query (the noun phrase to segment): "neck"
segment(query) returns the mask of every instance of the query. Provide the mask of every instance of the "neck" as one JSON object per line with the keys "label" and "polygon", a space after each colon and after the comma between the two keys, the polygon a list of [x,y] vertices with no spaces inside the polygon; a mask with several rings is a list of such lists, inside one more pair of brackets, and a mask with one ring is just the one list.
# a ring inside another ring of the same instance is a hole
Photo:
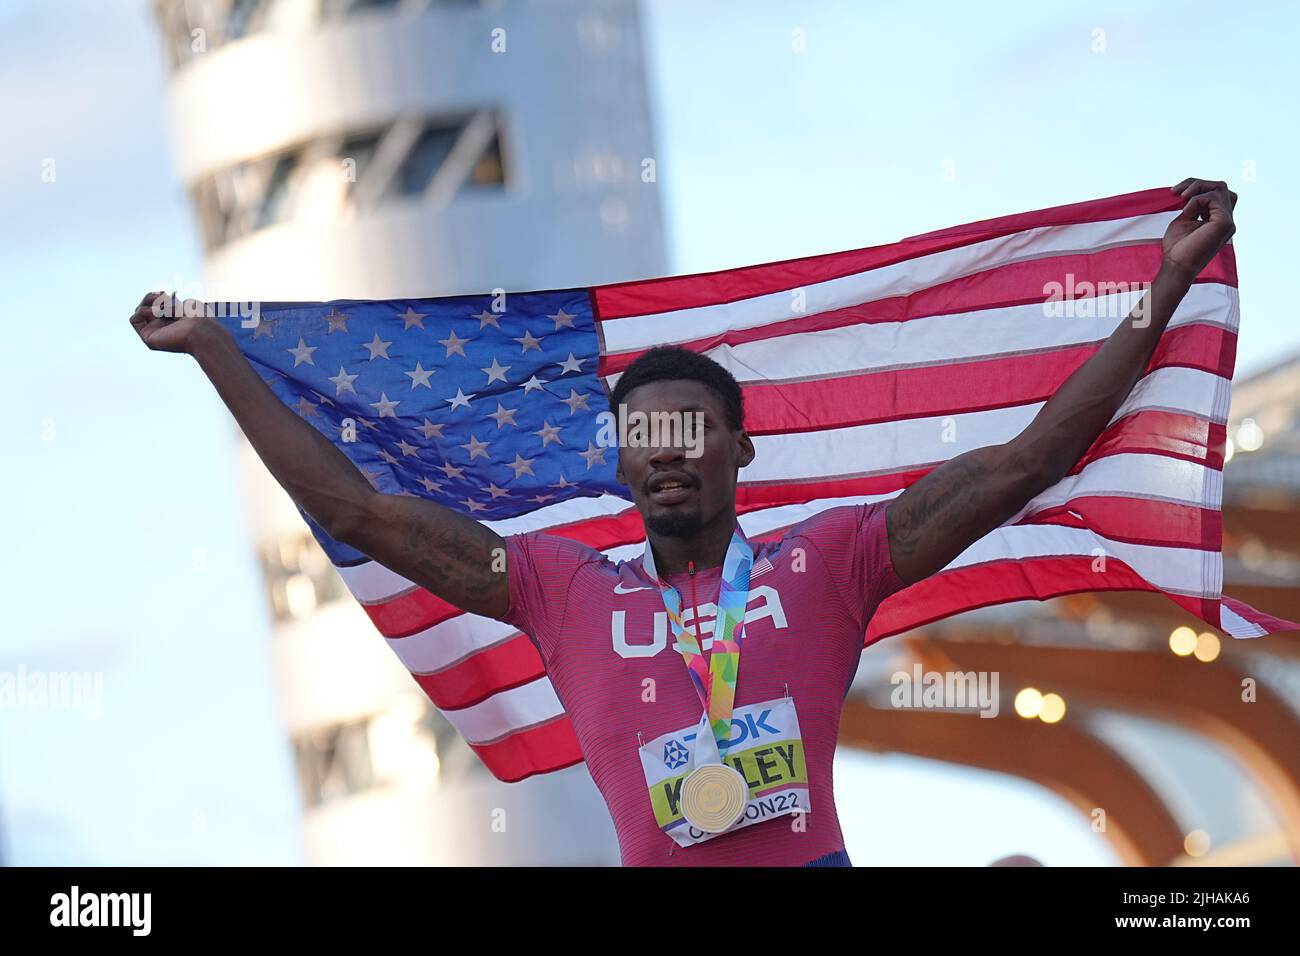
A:
{"label": "neck", "polygon": [[688,537],[660,535],[648,529],[648,539],[653,550],[655,567],[661,577],[687,571],[693,561],[695,571],[723,565],[737,523],[734,507],[724,511],[693,535]]}

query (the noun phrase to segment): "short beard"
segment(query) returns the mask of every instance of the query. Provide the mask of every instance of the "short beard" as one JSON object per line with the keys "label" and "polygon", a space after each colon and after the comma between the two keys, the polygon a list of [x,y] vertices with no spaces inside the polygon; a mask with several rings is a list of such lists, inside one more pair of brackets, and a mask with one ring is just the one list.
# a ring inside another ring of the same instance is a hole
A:
{"label": "short beard", "polygon": [[651,516],[646,521],[648,528],[656,534],[664,537],[687,538],[694,536],[703,528],[704,523],[698,511],[690,512],[673,512]]}

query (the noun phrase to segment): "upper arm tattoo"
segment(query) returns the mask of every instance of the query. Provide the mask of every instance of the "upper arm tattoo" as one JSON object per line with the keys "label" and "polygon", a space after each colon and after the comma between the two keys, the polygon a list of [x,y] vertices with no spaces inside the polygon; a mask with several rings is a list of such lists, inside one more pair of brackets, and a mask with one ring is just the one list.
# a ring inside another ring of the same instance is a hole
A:
{"label": "upper arm tattoo", "polygon": [[506,614],[509,606],[509,590],[504,539],[482,524],[429,501],[401,496],[383,496],[381,515],[362,536],[359,547],[376,560],[463,610],[495,617]]}
{"label": "upper arm tattoo", "polygon": [[942,569],[970,545],[1016,513],[1030,497],[1017,471],[1009,467],[1004,446],[987,446],[962,454],[939,466],[908,488],[889,505],[887,524],[891,557],[899,577],[908,583],[914,583]]}

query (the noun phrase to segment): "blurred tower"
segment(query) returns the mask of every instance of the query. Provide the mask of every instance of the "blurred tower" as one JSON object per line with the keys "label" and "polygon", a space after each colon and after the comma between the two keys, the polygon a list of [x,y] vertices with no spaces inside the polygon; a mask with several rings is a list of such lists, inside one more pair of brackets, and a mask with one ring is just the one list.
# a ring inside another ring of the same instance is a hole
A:
{"label": "blurred tower", "polygon": [[[398,297],[578,286],[663,274],[666,258],[652,169],[653,140],[636,0],[510,0],[153,0],[171,64],[171,117],[178,167],[194,203],[207,261],[203,299],[311,300]],[[312,863],[617,863],[617,849],[604,805],[583,766],[510,786],[497,783],[418,689],[340,582],[286,497],[242,440],[242,480],[274,618],[273,658],[301,782],[308,858]]]}

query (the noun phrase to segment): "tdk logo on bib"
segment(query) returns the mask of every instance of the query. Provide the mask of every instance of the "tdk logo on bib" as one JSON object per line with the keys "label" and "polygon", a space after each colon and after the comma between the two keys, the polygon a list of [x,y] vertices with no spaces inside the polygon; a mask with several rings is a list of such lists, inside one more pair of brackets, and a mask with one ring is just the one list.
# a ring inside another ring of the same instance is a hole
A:
{"label": "tdk logo on bib", "polygon": [[[737,772],[743,780],[748,794],[742,815],[725,833],[794,813],[811,812],[806,759],[793,700],[786,696],[735,708],[731,720],[731,733],[723,762]],[[687,821],[682,810],[682,786],[694,765],[694,752],[701,726],[699,720],[642,744],[638,749],[647,787],[647,796],[658,827],[683,848],[724,835],[701,831]]]}
{"label": "tdk logo on bib", "polygon": [[[733,716],[731,723],[732,732],[728,740],[728,749],[747,743],[751,745],[765,737],[780,736],[783,731],[772,723],[772,708],[763,708],[758,715],[751,713]],[[686,764],[689,758],[689,743],[697,737],[696,733],[689,733],[679,738],[670,740],[665,744],[663,762],[669,769],[676,769]]]}
{"label": "tdk logo on bib", "polygon": [[664,764],[671,769],[676,769],[686,764],[689,759],[689,751],[683,741],[671,740],[664,745]]}

